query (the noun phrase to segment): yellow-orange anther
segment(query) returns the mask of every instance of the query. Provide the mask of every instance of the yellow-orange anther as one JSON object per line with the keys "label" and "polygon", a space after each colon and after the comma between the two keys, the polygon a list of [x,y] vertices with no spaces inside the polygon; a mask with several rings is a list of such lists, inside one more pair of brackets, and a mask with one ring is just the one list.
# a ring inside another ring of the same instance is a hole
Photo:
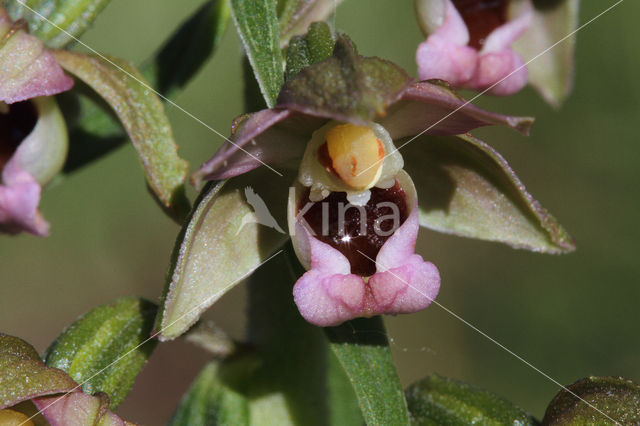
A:
{"label": "yellow-orange anther", "polygon": [[364,126],[358,126],[351,124],[343,124],[331,128],[326,134],[326,140],[328,152],[333,170],[346,184],[355,189],[366,189],[374,185],[380,175],[382,168],[382,160],[385,155],[384,146],[377,138],[371,128]]}
{"label": "yellow-orange anther", "polygon": [[19,426],[17,425],[33,426],[34,424],[25,414],[9,409],[5,409],[0,411],[0,425],[7,426]]}

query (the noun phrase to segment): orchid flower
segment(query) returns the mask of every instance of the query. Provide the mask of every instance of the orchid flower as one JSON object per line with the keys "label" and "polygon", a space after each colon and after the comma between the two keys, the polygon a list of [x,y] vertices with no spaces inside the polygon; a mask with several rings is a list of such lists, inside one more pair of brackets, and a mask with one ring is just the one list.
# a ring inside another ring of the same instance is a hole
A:
{"label": "orchid flower", "polygon": [[[413,83],[406,73],[393,63],[377,58],[360,57],[347,37],[337,39],[332,57],[305,68],[286,82],[275,107],[241,117],[233,123],[231,143],[225,144],[194,176],[194,181],[227,179],[247,172],[265,163],[282,164],[287,161],[299,170],[288,201],[289,229],[298,258],[307,271],[297,282],[293,290],[295,301],[303,317],[319,326],[336,325],[355,317],[416,312],[428,306],[438,293],[440,278],[437,268],[414,253],[419,224],[417,191],[412,179],[403,169],[413,158],[404,158],[396,145],[399,140],[418,135],[458,135],[480,126],[498,124],[505,125],[526,133],[532,121],[528,118],[509,117],[484,111],[466,103],[445,86],[427,82]],[[273,185],[280,185],[283,191],[291,183],[274,175]],[[352,210],[342,219],[338,211],[345,206]]]}
{"label": "orchid flower", "polygon": [[[552,45],[571,33],[577,23],[577,0],[561,0],[550,6],[529,0],[416,0],[416,9],[419,23],[427,38],[417,49],[416,57],[419,77],[423,79],[442,79],[457,87],[487,92],[493,95],[509,95],[519,91],[529,82],[535,86],[550,103],[557,105],[570,91],[573,75],[572,63],[573,45],[571,41],[552,52],[547,52]],[[543,51],[546,57],[538,60]]]}
{"label": "orchid flower", "polygon": [[[25,231],[38,236],[47,236],[50,227],[38,209],[42,188],[61,171],[67,158],[69,138],[65,121],[54,96],[72,89],[75,81],[62,70],[68,71],[96,91],[113,109],[141,157],[149,185],[157,199],[167,210],[171,210],[179,199],[188,167],[186,162],[178,157],[170,126],[158,97],[147,92],[141,75],[132,65],[119,59],[49,48],[44,43],[60,48],[70,41],[73,34],[79,35],[103,6],[84,11],[71,3],[59,4],[53,9],[44,4],[31,9],[12,1],[6,8],[0,8],[0,232],[14,234]],[[64,34],[54,27],[37,22],[28,28],[26,19],[45,19],[44,14],[55,13],[82,13],[82,20],[75,22]],[[117,123],[112,126],[118,134],[122,132]],[[74,116],[73,124],[77,124],[83,117]],[[27,31],[31,27],[42,40]]]}
{"label": "orchid flower", "polygon": [[2,41],[0,50],[0,231],[11,233],[26,231],[39,236],[48,235],[49,226],[38,210],[42,186],[49,182],[61,169],[66,158],[68,143],[65,123],[52,95],[68,90],[73,86],[73,80],[64,73],[53,56],[37,38],[27,33],[24,22],[18,21],[13,23],[4,9],[0,7],[0,34]]}

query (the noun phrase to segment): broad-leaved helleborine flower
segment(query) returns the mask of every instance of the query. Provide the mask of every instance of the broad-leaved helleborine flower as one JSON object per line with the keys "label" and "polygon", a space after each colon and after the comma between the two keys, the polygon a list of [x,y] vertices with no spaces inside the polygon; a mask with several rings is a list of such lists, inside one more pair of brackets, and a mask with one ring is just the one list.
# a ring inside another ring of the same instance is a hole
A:
{"label": "broad-leaved helleborine flower", "polygon": [[577,25],[578,0],[535,1],[531,0],[416,0],[416,11],[419,23],[427,38],[417,49],[416,57],[419,79],[442,79],[457,87],[487,92],[494,95],[509,95],[521,90],[528,82],[537,88],[547,101],[556,106],[563,100],[571,89],[573,78],[573,40],[568,40],[558,47],[558,42],[570,35]]}
{"label": "broad-leaved helleborine flower", "polygon": [[[497,124],[506,125],[526,134],[532,120],[490,113],[468,104],[445,86],[429,82],[414,83],[402,69],[385,60],[359,56],[348,38],[338,38],[332,57],[305,68],[286,82],[279,96],[276,107],[240,117],[233,124],[231,142],[223,146],[194,176],[195,181],[224,179],[248,172],[264,163],[285,167],[287,163],[298,169],[298,176],[290,190],[288,209],[289,230],[297,256],[307,271],[295,284],[293,291],[295,301],[303,317],[312,323],[321,326],[336,325],[355,317],[416,312],[428,306],[438,293],[441,280],[437,268],[414,252],[419,225],[417,192],[411,177],[402,169],[413,158],[404,158],[395,145],[397,141],[423,133],[433,135],[457,135],[480,126]],[[289,184],[274,174],[273,185],[281,185],[284,192]]]}
{"label": "broad-leaved helleborine flower", "polygon": [[38,210],[42,186],[48,183],[61,169],[66,158],[68,143],[65,123],[52,95],[68,90],[73,86],[73,80],[63,72],[51,52],[47,50],[41,41],[27,33],[24,21],[12,22],[5,10],[0,7],[0,232],[13,233],[24,231],[41,236],[48,235],[49,226]]}

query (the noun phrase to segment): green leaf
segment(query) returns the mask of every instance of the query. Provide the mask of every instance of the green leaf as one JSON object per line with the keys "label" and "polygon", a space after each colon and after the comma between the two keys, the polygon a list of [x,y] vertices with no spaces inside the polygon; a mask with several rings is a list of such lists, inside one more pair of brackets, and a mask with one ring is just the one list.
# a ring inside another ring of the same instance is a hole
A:
{"label": "green leaf", "polygon": [[254,270],[287,240],[288,235],[256,223],[252,205],[247,202],[246,195],[248,188],[264,200],[278,224],[286,224],[285,215],[288,183],[293,180],[293,176],[273,177],[270,170],[262,168],[229,181],[210,183],[203,188],[190,216],[177,239],[169,269],[161,312],[156,323],[160,340],[169,340],[178,337],[194,324],[203,312]]}
{"label": "green leaf", "polygon": [[353,320],[337,327],[325,328],[325,332],[330,342],[330,347],[340,362],[352,384],[359,402],[365,422],[368,426],[379,425],[405,425],[409,424],[407,408],[402,389],[392,358],[384,327],[380,316],[368,319],[364,318]]}
{"label": "green leaf", "polygon": [[405,159],[405,168],[415,181],[421,183],[418,187],[419,212],[421,225],[434,230],[461,236],[505,243],[513,247],[548,253],[566,253],[575,249],[574,241],[562,227],[530,194],[502,156],[485,143],[469,135],[443,137],[423,136],[403,147],[401,151]]}
{"label": "green leaf", "polygon": [[315,22],[309,27],[309,31],[303,36],[298,36],[293,38],[287,49],[286,60],[286,69],[285,74],[287,81],[301,71],[305,67],[322,61],[330,57],[332,54],[335,43],[329,26],[323,22]]}
{"label": "green leaf", "polygon": [[207,2],[185,21],[163,46],[155,56],[151,58],[141,67],[143,74],[154,88],[164,96],[171,97],[179,90],[183,88],[187,83],[200,69],[205,62],[216,50],[225,32],[230,15],[229,6],[227,0],[212,0]]}
{"label": "green leaf", "polygon": [[55,56],[60,65],[90,86],[110,104],[123,124],[137,151],[147,176],[147,181],[160,202],[166,207],[170,207],[181,198],[183,185],[188,169],[188,163],[179,157],[170,124],[165,114],[163,106],[160,100],[143,80],[139,72],[130,63],[114,58],[106,58],[69,51],[56,51]]}
{"label": "green leaf", "polygon": [[333,426],[343,426],[360,425],[364,424],[357,397],[350,380],[340,362],[333,351],[329,349],[327,357],[327,403],[329,411],[329,424]]}
{"label": "green leaf", "polygon": [[249,405],[244,391],[246,387],[247,379],[255,369],[258,361],[254,357],[246,356],[241,358],[227,361],[213,361],[205,366],[182,399],[169,424],[171,426],[208,425],[249,425]]}
{"label": "green leaf", "polygon": [[303,113],[322,116],[332,116],[353,122],[358,119],[365,124],[377,117],[385,114],[387,107],[396,101],[412,81],[405,71],[393,63],[376,57],[363,57],[358,54],[352,42],[346,36],[342,36],[336,41],[332,56],[316,64],[306,67],[286,82],[278,98],[277,107],[289,109]]}
{"label": "green leaf", "polygon": [[298,263],[290,243],[285,248],[285,253],[269,261],[253,274],[248,283],[249,301],[248,335],[250,344],[262,361],[262,365],[252,377],[248,390],[252,426],[290,425],[323,426],[327,424],[326,387],[326,363],[327,345],[320,329],[308,323],[301,317],[293,300],[292,289],[295,281],[304,271]]}
{"label": "green leaf", "polygon": [[333,13],[342,0],[279,0],[277,5],[281,42],[282,47],[286,46],[290,39],[294,36],[306,33],[308,28],[313,22],[324,21]]}
{"label": "green leaf", "polygon": [[[555,107],[559,107],[569,94],[573,86],[574,70],[574,59],[576,38],[572,37],[555,46],[557,42],[573,32],[578,27],[579,19],[579,0],[573,0],[551,1],[537,1],[529,28],[513,45],[514,50],[521,55],[524,61],[528,62],[529,83],[534,86],[548,103]],[[524,2],[515,2],[513,13],[515,17],[522,12],[519,8],[531,7]]]}
{"label": "green leaf", "polygon": [[39,396],[71,391],[77,388],[77,384],[62,370],[48,367],[43,363],[35,349],[29,344],[19,338],[0,333],[0,409],[12,406],[20,402]]}
{"label": "green leaf", "polygon": [[411,424],[418,426],[463,426],[471,424],[478,424],[490,426],[511,425],[529,426],[538,425],[537,421],[521,409],[506,400],[488,392],[458,381],[441,377],[436,375],[432,375],[410,386],[406,391],[406,396],[411,418]]}
{"label": "green leaf", "polygon": [[30,33],[40,39],[49,47],[60,48],[77,38],[87,29],[110,0],[19,0],[3,0],[3,4],[14,20],[22,18],[27,21]]}
{"label": "green leaf", "polygon": [[132,387],[136,377],[148,359],[156,344],[155,340],[148,341],[157,309],[155,305],[143,299],[131,297],[124,297],[112,303],[95,308],[78,319],[59,336],[47,350],[45,357],[47,366],[63,369],[82,386],[86,393],[103,392],[110,396],[113,408],[117,407],[124,399]]}
{"label": "green leaf", "polygon": [[549,404],[542,422],[543,425],[558,425],[569,426],[592,425],[635,425],[640,424],[640,385],[622,377],[607,377],[589,376],[570,385],[558,393]]}
{"label": "green leaf", "polygon": [[282,56],[279,45],[279,33],[275,0],[231,0],[231,10],[234,21],[262,93],[269,108],[273,107],[284,80],[282,61]]}

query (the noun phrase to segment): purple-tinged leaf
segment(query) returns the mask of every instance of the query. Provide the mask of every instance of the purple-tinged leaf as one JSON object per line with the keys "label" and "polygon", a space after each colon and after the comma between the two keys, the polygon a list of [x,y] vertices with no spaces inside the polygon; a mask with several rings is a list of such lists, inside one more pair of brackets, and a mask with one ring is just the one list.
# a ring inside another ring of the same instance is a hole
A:
{"label": "purple-tinged leaf", "polygon": [[54,57],[45,47],[41,41],[26,32],[23,22],[12,23],[6,11],[0,7],[0,100],[9,104],[39,96],[46,96],[56,94],[70,89],[73,85],[73,80],[65,74],[57,63]]}
{"label": "purple-tinged leaf", "polygon": [[128,422],[123,420],[109,410],[109,398],[104,393],[98,393],[92,396],[81,392],[74,392],[60,396],[53,396],[41,397],[33,399],[33,403],[52,426],[86,425],[107,426],[134,426],[134,423]]}
{"label": "purple-tinged leaf", "polygon": [[254,169],[264,163],[271,164],[280,164],[294,158],[301,157],[313,131],[322,125],[326,120],[303,116],[286,110],[268,109],[252,114],[243,115],[235,119],[232,126],[230,141],[225,142],[212,158],[203,165],[192,177],[192,181],[198,188],[203,180],[220,180],[239,175]]}
{"label": "purple-tinged leaf", "polygon": [[147,176],[147,180],[154,193],[165,207],[171,207],[176,201],[181,200],[183,184],[188,170],[188,163],[179,157],[170,124],[161,101],[144,82],[142,76],[130,63],[114,58],[105,59],[97,56],[68,51],[56,51],[55,55],[58,62],[67,70],[82,80],[91,87],[110,104],[126,129],[137,151]]}
{"label": "purple-tinged leaf", "polygon": [[33,347],[19,338],[0,333],[0,409],[12,406],[18,403],[35,397],[70,391],[79,387],[65,372],[56,368],[47,367]]}
{"label": "purple-tinged leaf", "polygon": [[379,120],[394,140],[423,133],[427,134],[446,135],[462,134],[479,127],[491,125],[502,125],[507,126],[527,135],[535,119],[528,117],[507,116],[486,111],[473,105],[459,96],[443,82],[437,80],[414,83],[403,94],[400,101],[394,104],[389,110],[387,116]]}
{"label": "purple-tinged leaf", "polygon": [[457,137],[441,137],[423,136],[400,149],[405,159],[405,169],[419,185],[417,185],[421,225],[434,230],[461,236],[505,243],[513,247],[548,253],[566,253],[575,249],[574,241],[562,227],[526,190],[524,186],[502,156],[485,143],[469,135],[461,135]]}

